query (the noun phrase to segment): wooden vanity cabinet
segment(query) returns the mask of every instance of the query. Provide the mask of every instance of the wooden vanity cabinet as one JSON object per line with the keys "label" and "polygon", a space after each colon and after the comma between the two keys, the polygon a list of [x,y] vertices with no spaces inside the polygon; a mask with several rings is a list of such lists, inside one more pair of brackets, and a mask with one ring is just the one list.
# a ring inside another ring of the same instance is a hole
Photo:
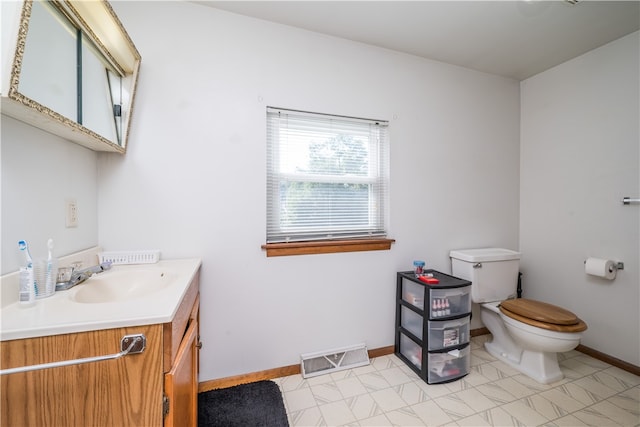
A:
{"label": "wooden vanity cabinet", "polygon": [[[175,357],[171,358],[165,354],[165,369],[168,361],[172,361],[167,372],[165,370],[164,385],[165,394],[163,400],[164,425],[168,427],[179,426],[197,426],[197,402],[198,384],[199,350],[201,346],[199,339],[199,296],[195,288],[196,294],[194,304],[187,304],[183,303],[172,324],[166,324],[165,327],[171,327],[172,331],[176,327],[176,323],[181,323],[184,313],[187,313],[186,330],[183,335],[175,334],[172,340],[172,348],[177,345]],[[188,293],[185,299],[190,299],[190,294]],[[178,327],[178,331],[185,330]]]}
{"label": "wooden vanity cabinet", "polygon": [[120,350],[120,341],[124,335],[145,334],[147,341],[146,349],[139,354],[125,356],[118,359],[21,373],[1,375],[1,406],[0,425],[5,426],[158,426],[162,426],[162,325],[141,326],[5,341],[1,342],[2,369],[112,354]]}
{"label": "wooden vanity cabinet", "polygon": [[0,426],[177,426],[197,426],[198,354],[199,274],[196,274],[182,300],[173,321],[169,323],[127,327],[4,341],[0,342],[0,365],[2,369],[112,354],[120,351],[120,341],[124,335],[144,334],[147,340],[145,350],[139,354],[133,354],[110,360],[0,376]]}

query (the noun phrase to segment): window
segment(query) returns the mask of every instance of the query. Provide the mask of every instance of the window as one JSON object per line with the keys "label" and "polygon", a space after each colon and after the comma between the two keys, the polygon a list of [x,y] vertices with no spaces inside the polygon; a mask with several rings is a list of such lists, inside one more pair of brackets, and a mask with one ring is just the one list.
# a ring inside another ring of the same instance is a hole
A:
{"label": "window", "polygon": [[288,110],[268,107],[267,115],[267,246],[272,243],[362,239],[383,239],[386,235],[385,214],[388,201],[389,140],[388,135],[388,122]]}

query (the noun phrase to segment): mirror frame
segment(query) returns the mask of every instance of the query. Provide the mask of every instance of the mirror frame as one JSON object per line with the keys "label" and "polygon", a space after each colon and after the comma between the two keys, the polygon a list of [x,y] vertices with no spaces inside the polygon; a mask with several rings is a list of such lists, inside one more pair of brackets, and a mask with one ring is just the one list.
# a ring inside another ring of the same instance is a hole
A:
{"label": "mirror frame", "polygon": [[107,0],[90,1],[82,0],[49,1],[71,21],[87,35],[106,59],[123,75],[123,82],[128,80],[129,106],[122,128],[121,145],[102,136],[88,128],[19,93],[18,87],[29,24],[32,10],[33,0],[25,0],[21,9],[17,29],[15,50],[11,64],[11,73],[7,92],[2,94],[2,113],[96,151],[126,153],[127,144],[141,59],[139,52]]}

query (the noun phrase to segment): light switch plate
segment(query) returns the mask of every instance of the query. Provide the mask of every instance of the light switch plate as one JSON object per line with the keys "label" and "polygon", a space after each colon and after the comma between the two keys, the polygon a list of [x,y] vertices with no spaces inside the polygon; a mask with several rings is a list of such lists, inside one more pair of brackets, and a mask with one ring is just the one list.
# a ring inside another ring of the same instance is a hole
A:
{"label": "light switch plate", "polygon": [[67,228],[78,227],[78,212],[77,203],[75,199],[66,199],[66,218],[65,223]]}

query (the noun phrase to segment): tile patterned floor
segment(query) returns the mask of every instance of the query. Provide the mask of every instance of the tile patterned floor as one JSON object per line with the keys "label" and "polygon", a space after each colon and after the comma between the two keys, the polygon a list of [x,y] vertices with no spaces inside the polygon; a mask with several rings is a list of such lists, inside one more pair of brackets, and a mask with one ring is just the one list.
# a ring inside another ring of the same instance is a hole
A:
{"label": "tile patterned floor", "polygon": [[640,377],[575,351],[559,354],[560,364],[565,376],[563,380],[547,385],[537,383],[496,359],[484,350],[483,343],[491,336],[485,335],[471,339],[471,372],[463,379],[446,384],[428,385],[393,354],[373,359],[368,366],[323,375],[305,380],[299,375],[284,377],[274,380],[282,390],[291,426],[555,426],[640,426]]}

